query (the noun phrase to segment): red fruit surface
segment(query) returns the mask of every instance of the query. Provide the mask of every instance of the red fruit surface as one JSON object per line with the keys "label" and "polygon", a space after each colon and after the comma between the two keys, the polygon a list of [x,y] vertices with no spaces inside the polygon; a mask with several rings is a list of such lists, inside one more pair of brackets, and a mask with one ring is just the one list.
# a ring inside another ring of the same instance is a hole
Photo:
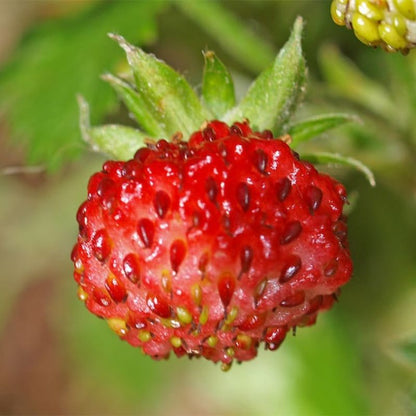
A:
{"label": "red fruit surface", "polygon": [[301,160],[284,141],[272,138],[271,132],[253,133],[247,122],[229,125],[214,120],[191,136],[188,142],[161,140],[137,151],[135,157],[127,162],[107,161],[102,171],[93,175],[88,186],[88,198],[80,207],[77,216],[80,232],[71,256],[75,266],[74,276],[79,286],[79,295],[91,312],[107,320],[111,328],[123,339],[155,359],[167,358],[172,351],[177,355],[203,356],[228,368],[234,360],[243,361],[253,359],[261,342],[270,350],[277,349],[291,328],[313,324],[319,311],[330,308],[340,287],[348,281],[352,272],[352,264],[348,248],[346,219],[341,212],[347,196],[344,187],[329,176],[318,172],[312,165]]}

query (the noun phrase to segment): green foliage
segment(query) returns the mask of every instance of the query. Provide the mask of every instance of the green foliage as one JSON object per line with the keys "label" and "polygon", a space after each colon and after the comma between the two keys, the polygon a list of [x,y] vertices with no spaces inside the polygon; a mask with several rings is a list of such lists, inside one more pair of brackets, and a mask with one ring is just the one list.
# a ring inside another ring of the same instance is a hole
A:
{"label": "green foliage", "polygon": [[111,74],[105,74],[102,78],[109,83],[116,92],[134,118],[135,118],[141,128],[149,133],[152,137],[163,137],[166,133],[163,127],[153,115],[151,111],[146,106],[141,94],[139,94],[135,87],[124,80]]}
{"label": "green foliage", "polygon": [[217,40],[228,53],[250,70],[256,73],[262,70],[273,61],[275,54],[274,47],[250,30],[245,22],[241,20],[235,15],[222,6],[221,1],[205,0],[191,1],[177,0],[173,0],[175,5],[184,13],[197,23],[202,29],[209,33],[212,38]]}
{"label": "green foliage", "polygon": [[78,99],[80,110],[80,125],[81,131],[84,141],[90,145],[93,150],[103,152],[114,158],[118,157],[124,161],[132,157],[138,148],[144,146],[146,139],[146,135],[134,128],[122,125],[113,124],[90,127],[90,120],[89,107],[86,101],[80,95]]}
{"label": "green foliage", "polygon": [[357,117],[348,114],[339,113],[335,114],[326,114],[312,117],[292,123],[288,130],[288,134],[292,137],[291,147],[296,148],[300,143],[305,142],[329,130],[349,122],[358,121]]}
{"label": "green foliage", "polygon": [[210,118],[209,112],[202,107],[198,97],[192,88],[184,78],[168,65],[154,57],[153,55],[147,54],[141,49],[137,48],[125,41],[123,37],[115,35],[111,35],[119,44],[123,48],[125,52],[135,80],[135,86],[138,93],[143,102],[145,108],[152,118],[161,126],[164,136],[169,137],[178,132],[182,132],[186,137],[199,128],[203,121]]}
{"label": "green foliage", "polygon": [[374,175],[368,167],[361,162],[353,158],[344,156],[338,154],[326,152],[316,152],[309,154],[303,154],[302,157],[310,162],[314,164],[319,164],[323,165],[334,164],[348,166],[356,169],[360,171],[365,175],[371,186],[375,186],[376,182],[375,181]]}
{"label": "green foliage", "polygon": [[204,67],[202,87],[202,99],[207,108],[210,109],[215,118],[221,118],[227,111],[232,109],[235,105],[235,98],[234,83],[230,73],[226,67],[215,54],[213,51],[205,51],[204,56],[205,63]]}
{"label": "green foliage", "polygon": [[[261,351],[257,359],[234,368],[226,375],[210,363],[175,359],[157,363],[141,355],[139,351],[118,340],[104,322],[88,314],[76,300],[75,287],[70,277],[69,251],[77,232],[74,218],[77,207],[85,196],[85,182],[92,172],[100,169],[101,160],[91,153],[74,167],[46,179],[25,175],[0,177],[0,225],[5,237],[0,244],[0,260],[7,283],[1,294],[0,322],[18,327],[19,337],[29,351],[34,340],[19,328],[24,327],[19,313],[10,317],[10,308],[32,280],[53,275],[54,297],[40,296],[56,322],[54,335],[60,337],[67,384],[63,398],[67,407],[57,410],[41,409],[36,413],[111,414],[246,414],[264,416],[277,413],[296,416],[333,414],[340,415],[411,415],[416,413],[414,318],[415,314],[415,249],[416,107],[416,55],[412,53],[405,57],[372,50],[354,41],[348,32],[335,27],[328,17],[328,3],[291,2],[247,0],[240,2],[213,1],[175,2],[177,8],[161,15],[183,42],[172,43],[172,34],[154,18],[166,6],[162,1],[90,2],[89,10],[74,16],[49,21],[30,30],[0,74],[0,107],[17,143],[25,142],[32,163],[45,163],[52,169],[87,147],[79,139],[77,93],[84,95],[93,108],[92,124],[99,124],[116,106],[114,92],[98,79],[100,73],[114,72],[103,77],[124,99],[125,108],[139,120],[140,98],[130,78],[123,79],[117,65],[123,54],[105,35],[111,30],[142,46],[165,31],[160,43],[151,45],[175,67],[200,67],[200,49],[216,43],[216,53],[233,58],[232,71],[237,98],[249,83],[246,72],[257,73],[275,57],[274,47],[254,34],[258,28],[278,43],[285,38],[293,17],[301,13],[307,22],[303,43],[311,74],[308,95],[297,122],[286,126],[303,153],[324,149],[364,161],[377,175],[377,186],[373,189],[351,168],[343,178],[349,192],[359,196],[349,218],[349,239],[354,262],[354,278],[343,289],[338,306],[321,317],[315,327],[301,329],[295,337],[289,337],[276,353]],[[17,351],[16,365],[24,366],[24,376],[15,395],[19,403],[28,403],[27,386],[36,391],[38,379],[32,379],[31,362],[21,353],[25,349],[11,342],[9,334],[3,333],[2,343]],[[340,112],[338,129],[322,136],[320,122],[332,124],[324,118],[315,124],[313,114]],[[84,119],[83,128],[107,136],[111,125],[92,127]],[[319,54],[321,73],[315,63],[319,47],[330,38],[338,47],[323,48]],[[357,114],[362,123],[342,123],[342,114]],[[171,12],[188,15],[187,25],[178,26]],[[340,164],[332,155],[312,155],[315,159]],[[142,125],[149,115],[142,115],[138,127],[150,132],[155,124]],[[39,332],[36,307],[29,327]],[[111,117],[111,122],[119,123],[124,110]],[[129,130],[135,144],[137,130]],[[190,78],[199,76],[196,71],[186,73]],[[45,367],[41,374],[48,377],[50,369]],[[133,151],[126,142],[125,155]],[[317,134],[317,140],[303,141]],[[57,398],[53,393],[44,402]],[[8,148],[4,162],[9,163]]]}
{"label": "green foliage", "polygon": [[259,130],[272,129],[278,134],[284,132],[286,125],[293,114],[303,95],[306,81],[306,69],[301,44],[301,39],[304,23],[302,18],[297,18],[290,37],[277,56],[273,64],[259,75],[239,104],[226,115],[226,122],[246,118],[252,122],[254,128]]}
{"label": "green foliage", "polygon": [[114,66],[120,57],[118,49],[112,46],[106,35],[110,31],[120,31],[137,43],[143,44],[154,39],[156,34],[155,17],[165,2],[98,2],[92,7],[72,17],[65,17],[59,20],[51,20],[33,28],[26,36],[7,66],[0,72],[0,108],[4,111],[13,130],[13,136],[26,144],[29,164],[43,164],[53,170],[65,160],[79,153],[82,148],[78,127],[78,111],[75,95],[80,92],[94,105],[93,121],[102,120],[114,104],[114,97],[109,89],[102,86],[97,77],[103,71]]}
{"label": "green foliage", "polygon": [[353,62],[346,57],[339,53],[337,49],[332,46],[325,46],[320,51],[320,62],[323,73],[328,82],[328,84],[333,90],[361,106],[364,106],[371,111],[384,116],[389,116],[395,114],[395,110],[389,93],[384,86],[362,73]]}

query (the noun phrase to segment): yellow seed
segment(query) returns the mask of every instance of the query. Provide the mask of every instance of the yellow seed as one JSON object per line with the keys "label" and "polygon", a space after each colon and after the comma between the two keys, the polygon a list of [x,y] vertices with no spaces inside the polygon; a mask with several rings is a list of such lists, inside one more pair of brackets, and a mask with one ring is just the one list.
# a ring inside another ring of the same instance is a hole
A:
{"label": "yellow seed", "polygon": [[119,318],[110,318],[106,320],[109,326],[117,335],[122,336],[126,335],[128,331],[126,324],[126,323],[123,319]]}
{"label": "yellow seed", "polygon": [[186,308],[182,307],[177,307],[176,310],[177,316],[178,318],[181,323],[186,325],[191,323],[192,321],[192,316],[191,314]]}
{"label": "yellow seed", "polygon": [[232,362],[228,363],[223,363],[225,362],[221,363],[221,370],[225,372],[230,370],[231,366],[232,366]]}
{"label": "yellow seed", "polygon": [[377,21],[381,21],[383,19],[384,15],[383,10],[382,10],[378,7],[367,0],[357,0],[356,6],[359,13],[371,20]]}
{"label": "yellow seed", "polygon": [[416,20],[416,16],[415,5],[413,0],[394,0],[394,3],[399,12],[406,18],[410,20]]}
{"label": "yellow seed", "polygon": [[140,330],[142,331],[139,331],[138,336],[139,340],[144,343],[149,341],[151,339],[151,335],[149,331],[144,330]]}
{"label": "yellow seed", "polygon": [[233,357],[235,355],[235,351],[232,347],[228,347],[226,350],[226,354],[231,357]]}
{"label": "yellow seed", "polygon": [[180,328],[181,324],[178,320],[171,318],[161,318],[160,321],[165,327],[172,328]]}
{"label": "yellow seed", "polygon": [[235,306],[233,306],[227,316],[227,317],[224,322],[226,325],[230,325],[235,319],[237,316],[238,312],[238,308]]}
{"label": "yellow seed", "polygon": [[86,301],[88,297],[88,293],[84,291],[84,290],[80,285],[78,288],[77,294],[78,298],[82,301]]}
{"label": "yellow seed", "polygon": [[171,293],[172,289],[172,285],[171,278],[170,274],[168,270],[164,270],[162,273],[161,282],[162,287],[166,293]]}
{"label": "yellow seed", "polygon": [[194,301],[196,305],[200,305],[202,298],[202,291],[200,285],[197,283],[191,287],[191,294]]}
{"label": "yellow seed", "polygon": [[380,40],[380,36],[378,32],[378,24],[374,21],[371,20],[357,12],[352,14],[352,25],[355,33],[358,39],[364,43],[368,45],[372,45],[376,43],[376,42]]}
{"label": "yellow seed", "polygon": [[330,11],[331,16],[333,20],[337,25],[341,26],[345,26],[345,11],[338,7],[337,1],[333,0],[331,4]]}
{"label": "yellow seed", "polygon": [[204,305],[201,312],[199,319],[199,323],[202,325],[206,324],[206,323],[208,320],[209,314],[209,310],[207,306],[205,305]]}
{"label": "yellow seed", "polygon": [[236,343],[237,347],[243,348],[244,349],[248,349],[251,347],[252,343],[252,339],[250,336],[243,334],[239,334],[238,336],[237,334]]}
{"label": "yellow seed", "polygon": [[212,347],[210,348],[215,348],[215,346],[216,346],[218,342],[218,338],[215,336],[213,335],[209,337],[206,342],[207,342],[208,346]]}
{"label": "yellow seed", "polygon": [[385,23],[381,23],[379,27],[379,31],[381,39],[388,45],[397,50],[406,48],[407,44],[406,40],[401,36],[399,35],[394,26]]}
{"label": "yellow seed", "polygon": [[84,270],[84,266],[81,260],[79,258],[77,261],[76,259],[75,266],[75,271],[80,274],[82,274]]}
{"label": "yellow seed", "polygon": [[182,341],[181,338],[177,337],[178,336],[175,336],[171,337],[170,341],[173,347],[178,348],[182,345]]}

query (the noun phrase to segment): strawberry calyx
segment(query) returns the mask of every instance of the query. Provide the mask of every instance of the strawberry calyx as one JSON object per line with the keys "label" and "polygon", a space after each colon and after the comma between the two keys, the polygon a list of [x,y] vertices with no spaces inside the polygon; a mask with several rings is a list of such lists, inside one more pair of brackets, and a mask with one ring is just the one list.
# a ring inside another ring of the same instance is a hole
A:
{"label": "strawberry calyx", "polygon": [[[234,125],[234,129],[241,128],[243,120],[249,120],[251,127],[273,137],[279,137],[291,143],[293,148],[306,141],[329,130],[347,123],[356,121],[357,118],[348,114],[334,113],[317,116],[303,120],[291,121],[304,95],[306,87],[307,70],[301,44],[304,23],[302,17],[297,17],[290,37],[269,67],[264,70],[253,82],[240,102],[236,103],[233,80],[231,74],[213,51],[204,51],[204,66],[201,97],[199,97],[183,76],[159,59],[130,44],[121,35],[109,34],[110,38],[116,41],[125,52],[131,71],[129,79],[107,73],[102,77],[116,92],[138,124],[138,128],[116,124],[96,126],[91,126],[89,119],[89,106],[82,96],[78,96],[80,112],[80,125],[82,136],[93,150],[105,153],[115,159],[124,160],[132,158],[137,149],[149,143],[158,141],[162,137],[171,141],[179,139],[184,140],[215,119]],[[368,168],[351,158],[346,158],[335,154],[331,161],[360,169],[374,184],[374,179]],[[326,161],[318,155],[314,158],[320,162]],[[204,130],[204,135],[210,133]]]}

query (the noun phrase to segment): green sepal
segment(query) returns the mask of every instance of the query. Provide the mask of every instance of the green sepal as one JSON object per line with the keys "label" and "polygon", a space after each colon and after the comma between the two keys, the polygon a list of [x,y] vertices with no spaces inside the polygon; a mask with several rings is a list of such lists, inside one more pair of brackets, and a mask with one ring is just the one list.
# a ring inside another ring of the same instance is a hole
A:
{"label": "green sepal", "polygon": [[202,89],[202,98],[205,105],[213,114],[217,118],[221,118],[224,114],[235,106],[235,93],[233,80],[230,73],[226,67],[215,54],[213,51],[207,51],[203,53],[205,62],[203,74]]}
{"label": "green sepal", "polygon": [[80,112],[80,128],[83,139],[94,151],[104,153],[118,160],[127,160],[133,157],[136,151],[150,140],[149,136],[134,128],[126,126],[114,124],[97,126],[92,127],[90,124],[89,105],[82,96],[78,96],[78,101]]}
{"label": "green sepal", "polygon": [[166,132],[167,136],[171,136],[180,131],[184,136],[188,136],[200,127],[204,121],[213,118],[208,110],[202,107],[201,103],[195,92],[185,79],[169,66],[152,55],[146,53],[141,49],[129,44],[121,35],[109,34],[111,38],[117,41],[126,53],[128,62],[133,72],[137,90],[143,101],[147,111],[151,113],[153,118],[160,124],[162,129]]}
{"label": "green sepal", "polygon": [[291,147],[296,148],[299,144],[307,141],[333,128],[340,126],[349,122],[355,122],[359,121],[358,117],[349,114],[339,113],[333,113],[331,114],[327,114],[311,117],[291,124],[288,130],[288,134],[292,137]]}
{"label": "green sepal", "polygon": [[302,53],[301,40],[304,23],[302,18],[298,17],[295,22],[289,39],[280,51],[272,65],[260,74],[250,87],[247,93],[238,105],[224,116],[227,123],[247,118],[255,130],[272,129],[276,135],[284,132],[286,125],[294,112],[304,93],[306,78],[306,64]]}
{"label": "green sepal", "polygon": [[155,137],[163,137],[168,135],[168,132],[163,129],[158,121],[154,118],[152,113],[148,110],[142,97],[129,83],[111,74],[103,74],[102,79],[109,83],[111,86],[117,93],[126,106],[129,111],[135,118],[142,130]]}
{"label": "green sepal", "polygon": [[302,159],[310,162],[314,164],[322,164],[327,165],[331,164],[342,165],[355,168],[364,174],[371,186],[376,186],[375,178],[373,172],[364,164],[360,161],[356,159],[349,157],[344,156],[339,154],[326,152],[315,152],[317,153],[306,154],[302,154]]}

